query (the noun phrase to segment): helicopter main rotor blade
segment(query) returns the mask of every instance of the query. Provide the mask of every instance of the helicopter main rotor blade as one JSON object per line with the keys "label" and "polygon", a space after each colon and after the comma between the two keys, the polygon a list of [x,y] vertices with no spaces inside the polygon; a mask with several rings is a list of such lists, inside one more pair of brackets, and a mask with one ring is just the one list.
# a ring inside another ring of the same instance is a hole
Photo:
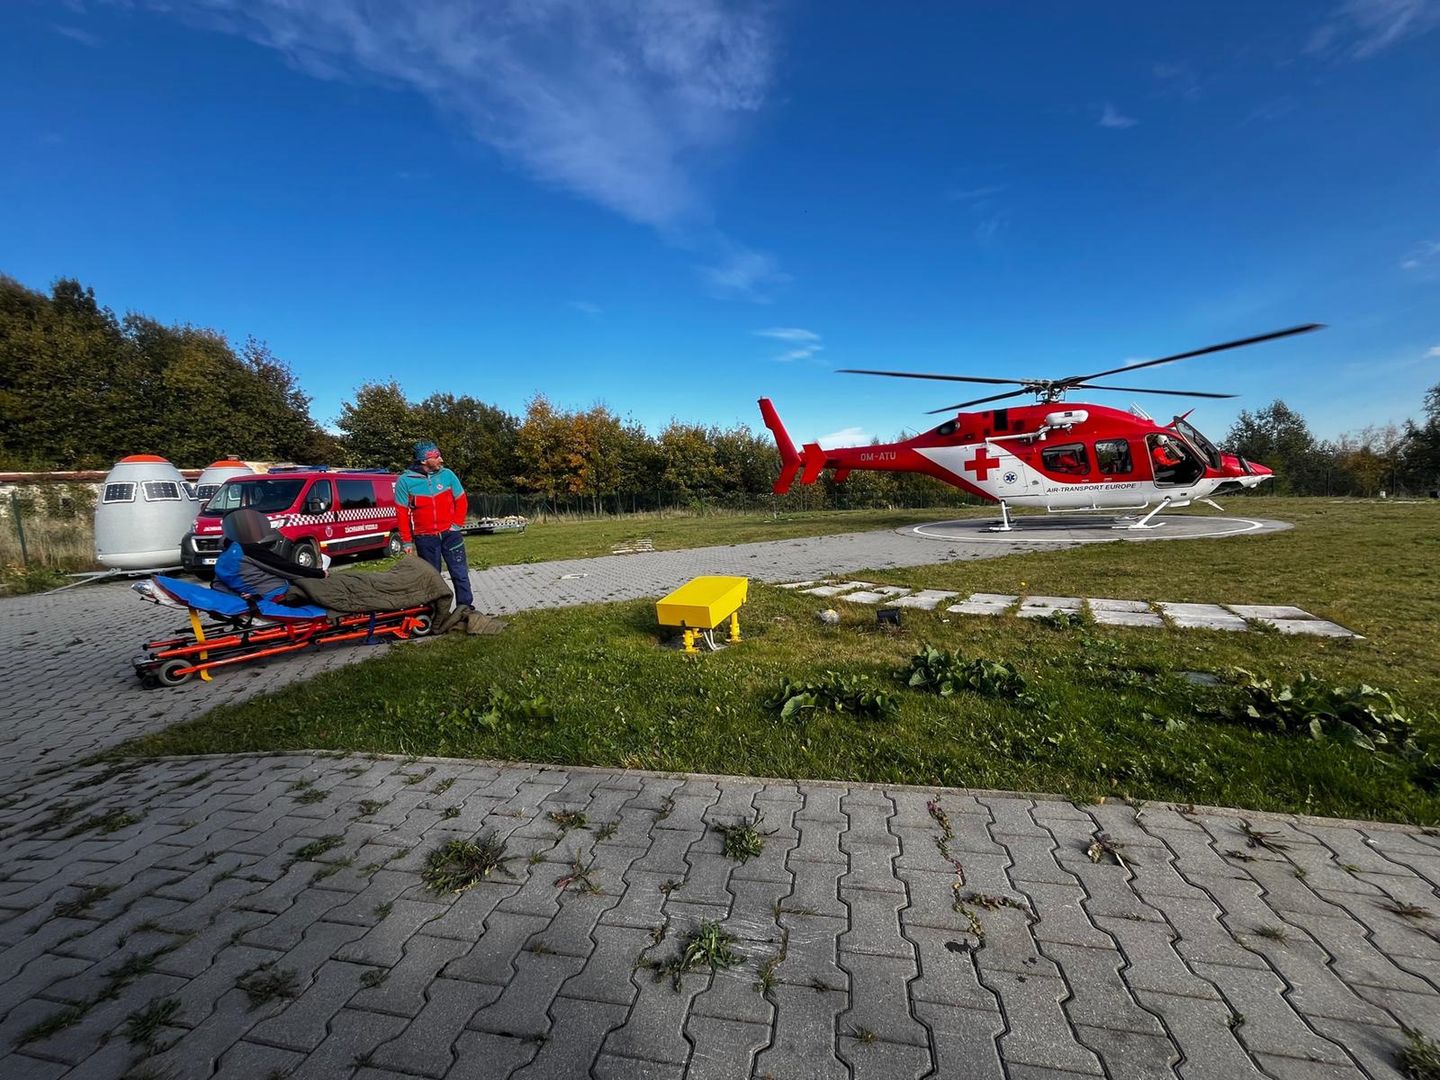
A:
{"label": "helicopter main rotor blade", "polygon": [[1032,391],[1022,389],[979,399],[975,399],[938,409],[928,411],[926,415],[931,415],[949,412],[970,406],[1024,395]]}
{"label": "helicopter main rotor blade", "polygon": [[1075,384],[1066,386],[1067,390],[1087,390],[1116,391],[1153,394],[1224,399],[1233,398],[1239,396],[1234,394],[1224,394],[1209,392],[1187,391],[1179,391],[1145,388],[1125,387],[1105,385]]}
{"label": "helicopter main rotor blade", "polygon": [[916,373],[861,369],[837,369],[837,373],[850,373],[894,377],[925,379],[1003,385],[1028,385],[1025,380],[973,377],[939,374]]}
{"label": "helicopter main rotor blade", "polygon": [[1310,323],[1248,338],[1232,341],[1139,363],[1089,374],[1071,377],[1057,382],[1072,385],[1108,375],[1144,368],[1264,342],[1323,329],[1325,324]]}

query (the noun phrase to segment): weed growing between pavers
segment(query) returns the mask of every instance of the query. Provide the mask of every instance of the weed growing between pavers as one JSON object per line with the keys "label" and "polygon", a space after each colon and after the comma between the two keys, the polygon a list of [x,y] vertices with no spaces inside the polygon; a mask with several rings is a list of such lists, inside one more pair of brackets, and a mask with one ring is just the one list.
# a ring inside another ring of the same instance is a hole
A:
{"label": "weed growing between pavers", "polygon": [[245,992],[252,1010],[275,1000],[296,998],[299,994],[298,974],[292,969],[286,968],[276,969],[264,964],[241,976],[235,986]]}
{"label": "weed growing between pavers", "polygon": [[291,858],[287,863],[287,868],[298,862],[307,861],[317,861],[320,856],[344,844],[344,836],[336,834],[329,834],[316,839],[292,852]]}
{"label": "weed growing between pavers", "polygon": [[717,971],[743,965],[745,957],[733,949],[737,939],[717,922],[703,921],[682,940],[679,954],[663,961],[643,958],[636,965],[649,969],[657,982],[668,977],[677,993],[681,988],[683,975],[706,970]]}
{"label": "weed growing between pavers", "polygon": [[1419,1031],[1402,1024],[1402,1031],[1408,1043],[1398,1053],[1396,1063],[1402,1075],[1408,1080],[1440,1080],[1440,1044]]}
{"label": "weed growing between pavers", "polygon": [[1100,863],[1109,858],[1115,865],[1126,866],[1123,852],[1125,845],[1115,840],[1107,832],[1098,832],[1093,841],[1086,849],[1086,853],[1091,862]]}
{"label": "weed growing between pavers", "polygon": [[116,890],[117,886],[100,884],[83,887],[80,895],[73,899],[57,903],[51,912],[53,916],[59,918],[73,918],[85,915],[91,906],[107,897]]}
{"label": "weed growing between pavers", "polygon": [[173,996],[166,998],[154,998],[144,1007],[131,1012],[127,1017],[123,1030],[128,1041],[132,1045],[154,1046],[158,1032],[173,1021],[181,1008],[181,1001]]}
{"label": "weed growing between pavers", "polygon": [[759,827],[763,820],[763,814],[757,813],[753,820],[747,819],[735,824],[717,824],[712,827],[721,834],[723,841],[723,853],[727,857],[743,863],[762,854],[765,844],[765,837],[772,834],[774,830],[762,832]]}
{"label": "weed growing between pavers", "polygon": [[591,895],[600,895],[603,891],[592,876],[599,872],[594,870],[594,858],[584,863],[577,854],[570,862],[567,872],[555,880],[554,885],[563,891],[571,890]]}
{"label": "weed growing between pavers", "polygon": [[548,812],[547,818],[559,828],[561,835],[573,829],[584,828],[587,820],[584,812],[565,810],[557,810]]}
{"label": "weed growing between pavers", "polygon": [[454,839],[446,842],[428,853],[421,875],[423,882],[436,893],[459,893],[467,890],[494,873],[510,876],[506,864],[514,857],[505,855],[506,841],[492,832],[483,834],[474,840]]}
{"label": "weed growing between pavers", "polygon": [[[1440,677],[1432,640],[1440,593],[1440,560],[1433,559],[1434,507],[1382,507],[1268,499],[1245,507],[1300,523],[1292,533],[1183,544],[1118,544],[865,574],[865,580],[921,588],[1231,603],[1292,603],[1365,633],[1365,641],[1099,625],[1061,634],[1029,619],[907,611],[913,642],[874,633],[871,608],[844,609],[835,628],[815,623],[816,598],[752,583],[744,644],[691,661],[660,649],[652,603],[641,602],[524,613],[499,638],[438,640],[325,675],[134,743],[126,752],[165,753],[338,749],[683,771],[1058,792],[1084,800],[1105,796],[1424,822],[1440,821],[1440,793],[1424,790],[1394,758],[1324,739],[1296,738],[1218,718],[1240,691],[1222,678],[1233,667],[1287,685],[1307,671],[1334,687],[1376,686],[1417,719],[1417,739],[1435,739]],[[1044,708],[1029,710],[1001,696],[910,692],[892,678],[916,653],[914,642],[1010,665]],[[783,678],[816,682],[828,671],[863,676],[898,699],[898,713],[883,724],[811,708],[802,724],[780,723],[766,705]],[[520,702],[543,696],[555,718],[479,717],[494,687]]]}
{"label": "weed growing between pavers", "polygon": [[1435,917],[1431,911],[1419,905],[1400,901],[1391,898],[1381,902],[1377,902],[1379,907],[1403,918],[1414,920],[1429,919]]}
{"label": "weed growing between pavers", "polygon": [[87,1004],[58,1010],[25,1030],[16,1038],[16,1045],[22,1045],[47,1038],[81,1022],[87,1014],[91,1006]]}

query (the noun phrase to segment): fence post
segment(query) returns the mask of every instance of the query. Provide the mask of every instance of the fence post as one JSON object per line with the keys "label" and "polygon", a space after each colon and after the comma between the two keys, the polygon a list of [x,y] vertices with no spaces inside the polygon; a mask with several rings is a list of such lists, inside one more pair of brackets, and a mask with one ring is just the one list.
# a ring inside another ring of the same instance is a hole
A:
{"label": "fence post", "polygon": [[12,493],[11,500],[13,514],[21,553],[22,565],[28,570],[28,551],[23,526],[21,505],[17,494]]}

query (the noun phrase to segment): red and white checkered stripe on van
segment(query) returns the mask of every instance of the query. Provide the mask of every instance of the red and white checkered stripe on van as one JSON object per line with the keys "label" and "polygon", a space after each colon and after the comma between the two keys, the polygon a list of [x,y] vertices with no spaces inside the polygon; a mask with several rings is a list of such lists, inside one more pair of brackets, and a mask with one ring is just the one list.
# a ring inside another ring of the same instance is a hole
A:
{"label": "red and white checkered stripe on van", "polygon": [[360,520],[393,518],[396,510],[392,507],[379,507],[375,508],[344,509],[328,514],[315,515],[301,514],[285,515],[270,519],[273,526],[279,528],[306,525],[320,525],[340,522]]}

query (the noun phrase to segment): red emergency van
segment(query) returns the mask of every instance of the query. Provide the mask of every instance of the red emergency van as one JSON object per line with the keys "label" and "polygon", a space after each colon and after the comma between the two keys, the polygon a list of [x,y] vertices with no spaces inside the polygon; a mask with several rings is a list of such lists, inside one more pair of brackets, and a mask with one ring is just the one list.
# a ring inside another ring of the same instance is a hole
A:
{"label": "red emergency van", "polygon": [[321,553],[331,556],[371,553],[397,555],[403,550],[397,527],[394,499],[395,474],[380,470],[333,470],[322,467],[282,467],[260,474],[233,477],[225,482],[200,511],[193,529],[181,542],[181,563],[188,569],[204,572],[213,566],[223,547],[222,518],[228,512],[245,506],[261,511],[293,546],[292,557],[304,566],[319,565]]}

